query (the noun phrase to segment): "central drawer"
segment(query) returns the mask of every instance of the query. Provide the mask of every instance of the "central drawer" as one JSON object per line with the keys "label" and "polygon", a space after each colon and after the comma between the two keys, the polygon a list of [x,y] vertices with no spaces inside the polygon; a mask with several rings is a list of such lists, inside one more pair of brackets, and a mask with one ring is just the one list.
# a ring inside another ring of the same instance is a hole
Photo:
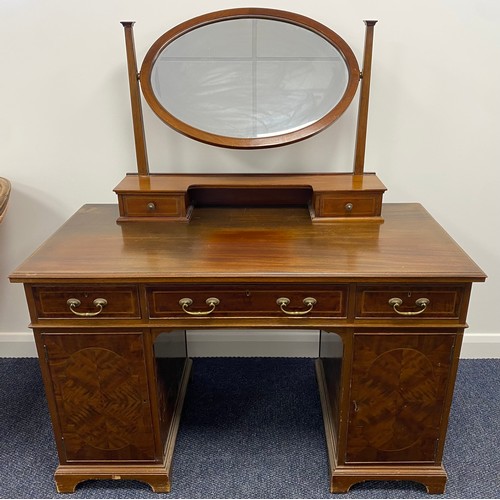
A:
{"label": "central drawer", "polygon": [[347,285],[305,285],[295,286],[286,284],[282,285],[231,285],[177,285],[146,287],[150,318],[220,317],[319,317],[323,318],[330,317],[341,318],[346,317],[347,303]]}

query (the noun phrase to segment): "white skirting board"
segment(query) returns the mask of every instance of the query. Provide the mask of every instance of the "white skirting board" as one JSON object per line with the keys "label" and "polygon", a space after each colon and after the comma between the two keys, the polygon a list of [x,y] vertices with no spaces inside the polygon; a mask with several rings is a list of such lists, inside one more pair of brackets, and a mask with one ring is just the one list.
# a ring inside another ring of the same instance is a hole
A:
{"label": "white skirting board", "polygon": [[[248,357],[257,356],[280,357],[310,357],[314,358],[318,356],[318,346],[319,332],[311,330],[193,330],[188,332],[188,356],[193,357],[236,356]],[[462,358],[500,358],[500,333],[483,334],[465,333],[461,354]],[[37,357],[33,336],[30,332],[20,332],[18,333],[0,333],[0,357]]]}

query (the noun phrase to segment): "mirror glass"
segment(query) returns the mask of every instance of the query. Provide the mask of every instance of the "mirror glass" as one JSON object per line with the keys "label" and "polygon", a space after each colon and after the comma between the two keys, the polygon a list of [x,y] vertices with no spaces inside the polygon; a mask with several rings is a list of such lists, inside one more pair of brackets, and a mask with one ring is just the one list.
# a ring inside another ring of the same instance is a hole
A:
{"label": "mirror glass", "polygon": [[302,25],[276,19],[247,17],[202,24],[170,39],[163,37],[155,44],[161,47],[155,54],[146,56],[141,74],[145,74],[145,81],[141,80],[145,98],[159,117],[182,133],[204,142],[231,147],[261,147],[279,145],[300,140],[323,129],[340,116],[353,98],[359,76],[356,62],[348,47],[342,51],[336,40],[329,39]]}

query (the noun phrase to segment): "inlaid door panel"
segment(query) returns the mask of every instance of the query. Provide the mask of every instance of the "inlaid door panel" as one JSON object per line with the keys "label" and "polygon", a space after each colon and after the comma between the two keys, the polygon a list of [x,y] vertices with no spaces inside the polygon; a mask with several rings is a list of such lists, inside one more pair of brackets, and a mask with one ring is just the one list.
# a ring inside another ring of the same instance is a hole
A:
{"label": "inlaid door panel", "polygon": [[435,462],[447,392],[455,340],[455,334],[378,334],[355,334],[351,389],[351,404],[348,428],[346,459],[347,463],[372,462]]}
{"label": "inlaid door panel", "polygon": [[103,461],[154,460],[154,441],[144,353],[143,337],[141,333],[98,334],[74,333],[70,335],[45,333],[42,337],[46,360],[49,367],[61,436],[57,436],[65,455],[60,462],[89,461]]}

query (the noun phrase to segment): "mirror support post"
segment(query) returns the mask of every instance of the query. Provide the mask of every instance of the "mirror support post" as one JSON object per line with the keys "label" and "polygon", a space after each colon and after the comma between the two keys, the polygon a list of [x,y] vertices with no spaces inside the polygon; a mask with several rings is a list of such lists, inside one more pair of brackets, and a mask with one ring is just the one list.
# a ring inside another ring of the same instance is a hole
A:
{"label": "mirror support post", "polygon": [[128,72],[133,124],[138,174],[142,176],[149,176],[149,171],[142,110],[140,89],[139,86],[139,74],[137,69],[137,65],[133,32],[133,28],[134,22],[121,22],[124,28],[125,36]]}
{"label": "mirror support post", "polygon": [[363,61],[362,80],[359,102],[355,152],[354,169],[354,174],[361,175],[364,171],[364,164],[366,141],[369,99],[371,75],[371,71],[373,44],[373,39],[374,25],[378,22],[373,20],[369,21],[365,20],[366,29],[365,32],[365,41]]}

